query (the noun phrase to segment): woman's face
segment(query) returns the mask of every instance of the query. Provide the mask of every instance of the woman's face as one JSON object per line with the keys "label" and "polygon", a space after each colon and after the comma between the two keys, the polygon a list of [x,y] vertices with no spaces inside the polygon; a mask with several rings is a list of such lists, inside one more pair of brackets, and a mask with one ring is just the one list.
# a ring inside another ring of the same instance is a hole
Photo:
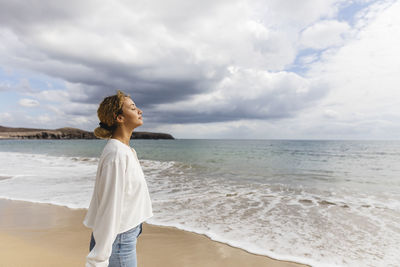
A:
{"label": "woman's face", "polygon": [[124,118],[124,120],[123,124],[129,128],[133,129],[143,124],[142,116],[143,112],[138,108],[130,97],[125,97],[125,99],[122,108],[122,115]]}

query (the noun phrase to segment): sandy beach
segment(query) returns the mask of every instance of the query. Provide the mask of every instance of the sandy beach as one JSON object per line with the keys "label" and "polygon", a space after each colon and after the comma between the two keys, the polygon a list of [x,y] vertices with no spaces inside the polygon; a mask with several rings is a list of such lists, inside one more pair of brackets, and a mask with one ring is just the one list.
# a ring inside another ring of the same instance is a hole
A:
{"label": "sandy beach", "polygon": [[[88,252],[88,247],[91,231],[81,224],[86,212],[84,209],[74,210],[64,207],[47,204],[40,204],[28,202],[0,199],[0,210],[1,214],[0,221],[0,249],[1,267],[36,266],[44,267],[49,266],[84,266],[85,258]],[[205,266],[209,267],[224,266],[236,267],[243,266],[261,266],[286,267],[305,266],[295,263],[275,260],[264,256],[254,255],[243,250],[231,247],[225,244],[213,241],[205,236],[168,227],[162,227],[145,224],[137,245],[138,255],[138,264],[142,267],[164,266],[177,267],[189,266],[196,267]]]}

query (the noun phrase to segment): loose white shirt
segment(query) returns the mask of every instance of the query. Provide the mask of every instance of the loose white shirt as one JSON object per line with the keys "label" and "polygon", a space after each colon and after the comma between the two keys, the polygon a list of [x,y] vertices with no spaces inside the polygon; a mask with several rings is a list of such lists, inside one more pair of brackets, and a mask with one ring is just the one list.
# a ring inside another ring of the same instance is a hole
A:
{"label": "loose white shirt", "polygon": [[96,244],[86,258],[86,267],[104,267],[108,266],[109,258],[112,252],[112,245],[117,235],[135,227],[149,218],[153,215],[151,201],[146,181],[135,150],[127,145],[115,139],[109,139],[100,157],[95,182],[94,190],[88,211],[83,222],[87,227],[92,228],[94,237]]}

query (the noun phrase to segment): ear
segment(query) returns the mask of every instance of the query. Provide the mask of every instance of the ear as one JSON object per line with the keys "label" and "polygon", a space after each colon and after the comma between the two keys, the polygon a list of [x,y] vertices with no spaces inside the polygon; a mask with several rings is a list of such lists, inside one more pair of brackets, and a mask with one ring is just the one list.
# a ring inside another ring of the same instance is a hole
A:
{"label": "ear", "polygon": [[116,118],[117,123],[123,123],[124,121],[124,116],[121,114],[119,114]]}

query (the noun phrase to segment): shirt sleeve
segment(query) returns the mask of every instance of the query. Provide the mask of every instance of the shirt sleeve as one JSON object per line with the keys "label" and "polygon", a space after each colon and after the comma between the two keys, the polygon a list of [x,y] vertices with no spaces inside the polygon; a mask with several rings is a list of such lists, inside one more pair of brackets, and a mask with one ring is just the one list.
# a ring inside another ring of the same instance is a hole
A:
{"label": "shirt sleeve", "polygon": [[117,158],[101,166],[101,172],[99,178],[97,191],[98,197],[98,208],[93,229],[93,234],[95,241],[95,245],[86,258],[86,267],[107,267],[112,250],[112,245],[118,233],[120,224],[125,182],[126,165],[125,161]]}

